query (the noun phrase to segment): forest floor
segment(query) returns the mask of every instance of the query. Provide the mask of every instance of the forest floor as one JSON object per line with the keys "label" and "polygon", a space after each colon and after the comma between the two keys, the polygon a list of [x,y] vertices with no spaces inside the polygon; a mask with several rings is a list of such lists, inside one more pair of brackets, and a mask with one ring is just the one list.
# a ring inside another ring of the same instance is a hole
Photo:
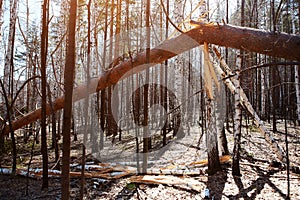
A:
{"label": "forest floor", "polygon": [[[180,176],[180,178],[197,181],[197,190],[187,186],[190,185],[134,183],[132,181],[135,176],[131,175],[116,179],[88,178],[86,180],[85,199],[184,199],[204,199],[204,189],[209,189],[211,197],[215,199],[287,199],[287,171],[283,168],[276,168],[270,167],[270,163],[276,157],[270,148],[256,128],[251,125],[243,128],[241,159],[241,170],[242,176],[232,176],[230,164],[222,164],[222,171],[210,177],[205,173],[206,167],[200,166],[204,173],[196,176]],[[201,136],[201,132],[199,128],[190,129],[190,134],[185,136],[182,140],[171,142],[169,148],[163,151],[158,151],[149,157],[149,168],[171,168],[171,166],[186,166],[193,162],[206,158],[206,150],[204,140]],[[49,178],[49,189],[41,191],[42,180],[22,176],[0,175],[0,199],[60,199],[61,195],[61,189],[60,178]],[[292,124],[288,124],[289,157],[290,155],[291,165],[300,166],[300,127]],[[300,200],[300,175],[292,172],[290,174],[290,198]],[[272,135],[281,147],[285,147],[285,135],[284,122],[278,121],[278,131]],[[72,199],[78,199],[80,192],[80,178],[72,178],[70,183]],[[80,164],[81,146],[78,142],[74,142],[72,150],[72,165]],[[19,159],[18,167],[22,168],[27,168],[26,164],[28,164],[30,153],[29,147],[26,148],[28,152],[24,151]],[[41,156],[37,153],[39,147],[37,144],[31,166],[31,168],[41,168]],[[116,142],[114,150],[119,145],[119,150],[123,144],[133,151],[134,147],[134,142],[129,142],[125,140],[126,142]],[[227,137],[229,149],[233,149],[233,140],[232,133],[227,132]],[[1,166],[10,165],[10,154],[2,159]],[[54,165],[53,159],[54,155],[51,149],[49,153],[50,166]],[[121,154],[117,151],[109,154]],[[172,175],[165,175],[168,177],[175,177]],[[267,127],[271,129],[270,125],[266,124]],[[21,145],[17,147],[21,150]],[[201,145],[198,146],[199,141]]]}

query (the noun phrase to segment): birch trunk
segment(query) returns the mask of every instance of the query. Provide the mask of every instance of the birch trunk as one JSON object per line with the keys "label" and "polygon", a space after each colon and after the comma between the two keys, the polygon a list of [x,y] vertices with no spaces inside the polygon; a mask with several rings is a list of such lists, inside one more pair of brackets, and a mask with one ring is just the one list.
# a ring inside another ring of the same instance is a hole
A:
{"label": "birch trunk", "polygon": [[234,104],[235,111],[234,118],[234,142],[233,157],[232,170],[232,174],[240,176],[241,175],[240,170],[239,160],[240,160],[241,132],[241,117],[242,112],[241,112],[240,95],[241,88],[239,78],[239,70],[241,69],[241,65],[242,59],[239,54],[236,59],[236,67],[237,73],[233,79],[233,82],[235,87],[234,96],[235,103]]}
{"label": "birch trunk", "polygon": [[[3,44],[3,35],[2,26],[4,21],[3,20],[3,15],[4,11],[3,6],[3,0],[0,0],[0,44]],[[4,52],[2,45],[0,47],[0,51]]]}
{"label": "birch trunk", "polygon": [[204,58],[205,73],[204,77],[206,92],[208,100],[207,101],[207,123],[208,121],[206,136],[206,142],[208,157],[208,175],[212,175],[221,170],[221,168],[219,160],[218,141],[217,136],[217,130],[218,132],[216,121],[216,111],[213,91],[212,88],[212,76],[210,66],[211,65],[210,60],[211,60],[209,56],[208,44],[204,42],[204,50],[203,48]]}
{"label": "birch trunk", "polygon": [[296,64],[295,66],[295,82],[296,94],[297,110],[297,119],[299,126],[300,124],[300,92],[299,79],[299,65],[297,66]]}
{"label": "birch trunk", "polygon": [[206,136],[206,141],[208,157],[208,175],[212,175],[221,170],[221,167],[219,159],[218,143],[217,136],[216,120],[215,109],[215,102],[209,98],[207,106],[207,123],[208,121]]}
{"label": "birch trunk", "polygon": [[[226,119],[226,92],[224,84],[220,84],[220,88],[219,88],[215,98],[216,106],[216,123],[218,139],[218,145],[219,150],[222,155],[229,155],[228,144],[226,136],[224,123]],[[219,79],[219,74],[218,77]]]}
{"label": "birch trunk", "polygon": [[[0,44],[4,43],[3,42],[3,34],[2,30],[3,20],[3,13],[4,11],[2,7],[3,3],[3,0],[0,0]],[[4,135],[0,130],[0,153],[2,156],[2,152],[4,148]],[[2,129],[4,125],[5,122],[3,118],[0,115],[0,129]],[[4,52],[4,50],[1,44],[0,46],[0,51]],[[2,98],[1,99],[3,103],[5,101],[5,99],[2,94]]]}
{"label": "birch trunk", "polygon": [[13,94],[13,84],[12,86],[13,80],[13,63],[15,35],[15,31],[17,14],[17,10],[18,0],[10,0],[10,18],[9,31],[7,47],[4,64],[4,77],[3,81],[4,87],[8,92],[8,98],[11,98]]}
{"label": "birch trunk", "polygon": [[[186,121],[185,115],[186,113],[186,105],[185,101],[186,95],[185,74],[184,64],[184,60],[183,55],[178,55],[175,61],[174,75],[175,79],[174,84],[174,89],[181,92],[181,100],[182,110],[181,108],[182,113],[183,121]],[[182,8],[183,1],[181,0],[175,0],[174,5],[174,16],[175,20],[174,21],[177,26],[178,23],[178,25],[183,21]],[[187,125],[189,124],[187,123],[183,123]]]}
{"label": "birch trunk", "polygon": [[261,112],[262,116],[264,116],[265,118],[266,114],[266,97],[267,95],[265,85],[265,71],[263,67],[261,70],[260,68],[261,74],[260,73],[261,77]]}

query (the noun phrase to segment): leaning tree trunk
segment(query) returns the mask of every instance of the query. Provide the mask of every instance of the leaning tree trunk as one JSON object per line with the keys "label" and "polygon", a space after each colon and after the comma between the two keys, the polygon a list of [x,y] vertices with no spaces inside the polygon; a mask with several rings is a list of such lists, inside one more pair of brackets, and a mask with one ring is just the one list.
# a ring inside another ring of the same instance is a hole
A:
{"label": "leaning tree trunk", "polygon": [[[88,94],[94,93],[118,82],[122,78],[126,78],[127,76],[122,76],[129,71],[128,76],[135,73],[137,73],[155,64],[160,63],[168,59],[202,44],[206,41],[209,43],[240,49],[247,47],[247,50],[259,53],[300,61],[300,35],[291,35],[283,33],[278,33],[274,34],[269,32],[263,31],[257,29],[243,28],[237,26],[223,25],[193,22],[197,27],[174,38],[165,41],[150,51],[150,55],[151,65],[142,65],[146,63],[146,56],[144,51],[136,55],[132,60],[130,59],[121,63],[105,73],[98,78],[91,79],[89,91],[86,91],[87,86],[84,84],[77,87],[74,92],[74,97],[73,101],[77,101],[83,98]],[[41,118],[41,109],[38,109],[13,122],[12,126],[14,130],[18,129]],[[64,101],[65,97],[62,96],[57,98],[54,104],[54,112],[64,107]],[[4,130],[4,134],[9,133],[9,129],[7,126]],[[47,114],[50,114],[50,106],[47,106]]]}
{"label": "leaning tree trunk", "polygon": [[[13,105],[13,103],[10,104],[10,102],[7,95],[4,85],[0,79],[0,86],[2,90],[3,97],[5,101],[5,104],[7,112],[7,116],[8,120],[9,128],[11,134],[12,150],[12,174],[15,174],[17,165],[17,153],[16,142],[15,135],[14,131],[12,127],[11,112],[11,108]],[[1,155],[2,157],[2,154]]]}
{"label": "leaning tree trunk", "polygon": [[[286,162],[286,157],[282,150],[278,144],[264,126],[262,120],[261,120],[249,101],[247,97],[242,88],[240,90],[240,102],[247,110],[252,116],[255,124],[258,128],[260,132],[271,147],[272,151],[277,155],[278,159],[284,162]],[[216,54],[220,61],[221,65],[225,68],[226,72],[227,73],[225,73],[218,64],[214,65],[216,71],[220,74],[223,79],[224,82],[231,92],[233,93],[237,90],[233,84],[229,78],[228,80],[228,76],[231,76],[233,73],[226,63],[225,62],[218,51],[214,47],[214,50]]]}

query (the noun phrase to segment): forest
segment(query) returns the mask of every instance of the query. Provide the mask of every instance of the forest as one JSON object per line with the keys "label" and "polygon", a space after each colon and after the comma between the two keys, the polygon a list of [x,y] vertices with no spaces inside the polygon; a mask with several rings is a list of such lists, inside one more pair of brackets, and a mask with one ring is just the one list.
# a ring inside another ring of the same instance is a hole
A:
{"label": "forest", "polygon": [[300,65],[300,2],[296,0],[173,0],[71,0],[67,1],[49,0],[0,0],[0,199],[232,199],[300,199],[300,85],[299,81]]}

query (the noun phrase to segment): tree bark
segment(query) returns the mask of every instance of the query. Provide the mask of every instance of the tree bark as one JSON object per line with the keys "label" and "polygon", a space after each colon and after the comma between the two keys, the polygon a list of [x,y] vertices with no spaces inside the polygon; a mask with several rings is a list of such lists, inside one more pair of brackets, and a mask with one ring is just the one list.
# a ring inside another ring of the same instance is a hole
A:
{"label": "tree bark", "polygon": [[297,114],[297,117],[298,125],[300,125],[300,93],[299,78],[299,71],[300,65],[297,66],[296,64],[294,68],[295,72],[295,84],[296,94],[296,98],[297,112],[296,110]]}
{"label": "tree bark", "polygon": [[[82,151],[81,170],[81,175],[80,194],[80,198],[81,200],[84,198],[85,188],[85,173],[86,153],[86,148],[85,146],[87,141],[88,127],[88,111],[90,107],[89,106],[89,96],[87,96],[84,101],[84,126],[85,132],[83,138]],[[87,6],[88,13],[87,14],[88,20],[87,18],[88,23],[87,38],[88,43],[87,46],[87,54],[86,73],[86,77],[87,85],[89,85],[90,79],[90,70],[91,52],[91,0],[89,0]]]}
{"label": "tree bark", "polygon": [[69,189],[70,181],[70,140],[71,123],[72,113],[72,100],[74,80],[75,68],[75,48],[76,50],[75,41],[76,20],[77,6],[77,0],[70,0],[69,26],[68,45],[67,50],[65,67],[64,76],[64,80],[65,98],[63,102],[64,106],[63,121],[63,131],[62,129],[63,137],[63,147],[62,170],[62,177],[61,181],[62,187],[62,200],[68,200],[70,197],[70,187]]}
{"label": "tree bark", "polygon": [[17,10],[18,0],[10,0],[10,16],[9,31],[7,47],[4,63],[4,77],[3,82],[4,86],[7,91],[8,98],[12,99],[13,95],[13,84],[14,62],[14,52],[15,36],[16,24],[17,14]]}
{"label": "tree bark", "polygon": [[215,115],[215,103],[212,99],[208,99],[207,108],[207,120],[208,126],[207,124],[206,140],[208,159],[208,175],[212,175],[221,170],[221,167],[219,159],[218,143],[217,136],[216,120]]}
{"label": "tree bark", "polygon": [[[8,120],[9,128],[11,134],[12,148],[12,174],[15,174],[17,166],[17,153],[16,142],[15,135],[14,131],[12,127],[11,114],[11,108],[13,105],[13,103],[12,102],[10,106],[10,104],[6,91],[4,87],[4,85],[0,79],[0,85],[2,90],[4,101],[5,99],[5,104],[7,112],[7,116]],[[2,151],[1,154],[2,156]]]}
{"label": "tree bark", "polygon": [[[42,100],[41,111],[42,109],[41,115],[42,113],[41,124],[41,149],[43,164],[43,176],[42,189],[48,188],[48,162],[47,141],[46,122],[47,116],[46,112],[47,102],[47,77],[46,73],[47,59],[48,27],[48,0],[44,0],[43,5],[42,23],[41,44],[41,52],[40,50],[41,56],[41,84]],[[51,103],[50,101],[49,104]],[[51,104],[50,107],[51,109]]]}
{"label": "tree bark", "polygon": [[[241,87],[239,79],[240,78],[239,73],[238,71],[233,80],[233,82],[235,87],[234,96],[235,103],[234,104],[235,111],[234,118],[234,143],[232,169],[232,174],[240,176],[241,175],[240,170],[240,166],[239,162],[240,160],[241,132],[241,126],[242,110],[240,102],[240,93]],[[242,62],[242,58],[238,55],[236,59],[236,70],[240,71]]]}
{"label": "tree bark", "polygon": [[204,55],[204,68],[205,72],[204,79],[205,84],[204,84],[207,96],[207,123],[206,138],[206,142],[208,158],[208,175],[212,175],[221,170],[221,167],[219,159],[218,143],[217,134],[218,129],[217,126],[216,119],[215,96],[213,92],[212,79],[210,64],[211,66],[208,44],[204,43],[203,53]]}
{"label": "tree bark", "polygon": [[222,46],[246,50],[251,52],[255,52],[271,56],[284,58],[294,60],[300,60],[300,36],[298,35],[282,33],[276,33],[250,28],[228,25],[222,25],[210,24],[192,21],[191,23],[197,26],[196,28],[188,32],[190,37],[191,37],[199,43],[204,40],[210,43]]}
{"label": "tree bark", "polygon": [[[280,161],[286,162],[286,158],[283,152],[283,151],[278,144],[270,134],[264,126],[263,123],[254,109],[250,103],[245,93],[241,87],[240,92],[240,99],[241,103],[253,117],[254,123],[256,125],[260,132],[264,137],[271,147],[271,148],[275,153]],[[233,73],[221,57],[220,53],[215,49],[214,49],[219,59],[221,64],[225,69],[226,73],[222,70],[220,66],[216,65],[213,66],[215,66],[215,70],[220,74],[223,79],[224,82],[231,92],[233,93],[237,90],[233,84],[230,79],[227,79],[228,75],[233,74]]]}
{"label": "tree bark", "polygon": [[[73,101],[77,101],[83,98],[88,94],[94,93],[116,83],[121,79],[125,78],[130,75],[137,73],[156,64],[164,61],[188,50],[203,44],[205,40],[206,42],[223,46],[240,49],[245,49],[249,51],[300,61],[300,35],[291,35],[283,33],[277,33],[275,34],[257,29],[243,28],[236,26],[206,23],[192,22],[197,25],[195,28],[180,35],[178,37],[167,40],[150,51],[150,58],[151,64],[145,66],[146,60],[146,53],[142,52],[132,59],[123,62],[116,66],[112,69],[104,73],[101,77],[92,79],[89,87],[89,91],[86,91],[86,84],[80,85],[74,90]],[[40,118],[41,116],[41,108],[34,111],[19,119],[14,121],[12,125],[14,130],[18,129]],[[64,96],[60,96],[54,103],[54,111],[64,108]],[[9,128],[5,126],[4,133],[8,135]],[[50,106],[47,106],[47,114],[50,114]]]}
{"label": "tree bark", "polygon": [[[143,121],[143,157],[142,172],[145,173],[147,172],[148,162],[148,152],[150,148],[149,144],[150,138],[149,138],[148,121],[149,115],[148,117],[149,93],[149,69],[146,69],[145,80],[144,90],[143,95],[143,112],[144,116]],[[150,0],[147,0],[146,5],[146,14],[145,18],[146,24],[146,64],[150,64],[150,29]]]}

